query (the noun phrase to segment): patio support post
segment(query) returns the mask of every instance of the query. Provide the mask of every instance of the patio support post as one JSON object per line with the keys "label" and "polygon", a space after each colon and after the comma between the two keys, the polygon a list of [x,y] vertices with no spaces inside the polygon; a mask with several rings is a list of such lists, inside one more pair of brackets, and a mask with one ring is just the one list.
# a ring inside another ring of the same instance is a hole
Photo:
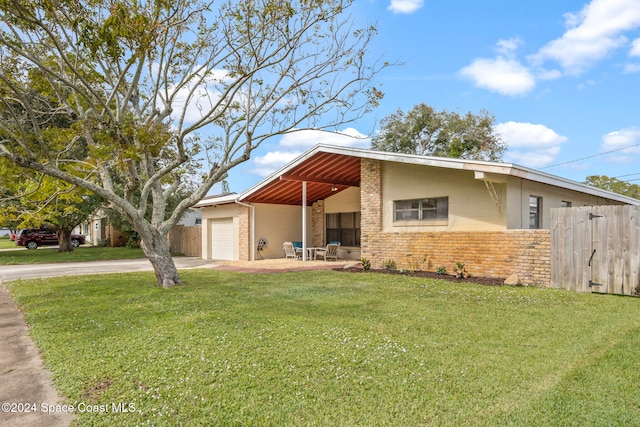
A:
{"label": "patio support post", "polygon": [[307,216],[306,212],[307,200],[307,185],[306,181],[302,181],[302,260],[305,261],[307,260],[307,243],[306,228]]}

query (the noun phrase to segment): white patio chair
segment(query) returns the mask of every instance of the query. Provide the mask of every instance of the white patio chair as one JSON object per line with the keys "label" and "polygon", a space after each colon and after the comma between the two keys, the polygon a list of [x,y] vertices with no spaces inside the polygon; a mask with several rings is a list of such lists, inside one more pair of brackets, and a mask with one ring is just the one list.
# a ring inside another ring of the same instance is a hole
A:
{"label": "white patio chair", "polygon": [[322,257],[326,262],[330,259],[337,261],[338,257],[338,250],[340,246],[340,243],[329,243],[325,249],[320,249],[316,250],[316,257]]}
{"label": "white patio chair", "polygon": [[292,243],[293,242],[285,242],[283,243],[283,247],[285,254],[285,259],[290,259],[288,258],[295,259],[299,259],[300,255],[296,252]]}

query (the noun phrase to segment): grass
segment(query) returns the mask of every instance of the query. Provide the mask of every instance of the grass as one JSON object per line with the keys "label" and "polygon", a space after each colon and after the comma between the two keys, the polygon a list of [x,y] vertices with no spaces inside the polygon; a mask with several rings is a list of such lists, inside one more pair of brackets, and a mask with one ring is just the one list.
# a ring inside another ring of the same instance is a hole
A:
{"label": "grass", "polygon": [[[640,300],[626,297],[583,295],[560,290],[452,284],[443,281],[376,274],[353,274],[333,271],[263,274],[247,274],[208,270],[182,271],[186,285],[168,290],[157,289],[151,273],[143,273],[11,282],[7,285],[23,311],[57,386],[72,405],[107,405],[109,413],[79,413],[75,425],[181,425],[270,426],[293,425],[319,426],[514,425],[638,425],[640,418],[640,370],[636,361],[640,341]],[[110,404],[135,406],[135,412],[116,413]]]}
{"label": "grass", "polygon": [[0,249],[11,249],[16,247],[14,242],[10,240],[9,236],[4,236],[0,237]]}
{"label": "grass", "polygon": [[[24,248],[13,251],[0,251],[0,265],[9,265],[32,264],[47,263],[70,262],[78,262],[108,260],[125,259],[144,258],[145,256],[141,249],[128,248],[124,247],[102,247],[82,246],[75,249],[72,252],[60,253],[54,248],[44,246],[34,250],[28,250]],[[11,247],[15,248],[15,245]]]}

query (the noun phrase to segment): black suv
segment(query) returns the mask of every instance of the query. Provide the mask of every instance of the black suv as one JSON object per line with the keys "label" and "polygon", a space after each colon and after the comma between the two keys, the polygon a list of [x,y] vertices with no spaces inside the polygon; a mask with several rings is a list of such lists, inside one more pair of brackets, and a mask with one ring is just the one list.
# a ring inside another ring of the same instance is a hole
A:
{"label": "black suv", "polygon": [[[59,244],[56,232],[48,229],[25,229],[20,231],[16,238],[15,243],[18,246],[24,246],[28,249],[35,249],[40,246],[49,245],[57,245]],[[85,243],[85,237],[77,234],[71,234],[71,243],[73,247],[77,247],[80,245]]]}

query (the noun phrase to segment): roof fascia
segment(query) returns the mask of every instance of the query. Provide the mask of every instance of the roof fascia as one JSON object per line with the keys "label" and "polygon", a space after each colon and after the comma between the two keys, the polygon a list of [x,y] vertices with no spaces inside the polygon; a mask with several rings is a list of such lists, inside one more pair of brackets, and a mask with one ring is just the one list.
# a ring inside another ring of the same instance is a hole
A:
{"label": "roof fascia", "polygon": [[415,155],[411,154],[384,152],[357,148],[323,144],[318,144],[267,177],[238,196],[236,200],[242,200],[281,176],[318,153],[328,153],[384,161],[436,167],[452,169],[473,171],[512,176],[571,190],[625,203],[635,205],[640,205],[640,200],[635,199],[605,190],[593,187],[554,175],[510,163],[502,163],[485,161]]}

